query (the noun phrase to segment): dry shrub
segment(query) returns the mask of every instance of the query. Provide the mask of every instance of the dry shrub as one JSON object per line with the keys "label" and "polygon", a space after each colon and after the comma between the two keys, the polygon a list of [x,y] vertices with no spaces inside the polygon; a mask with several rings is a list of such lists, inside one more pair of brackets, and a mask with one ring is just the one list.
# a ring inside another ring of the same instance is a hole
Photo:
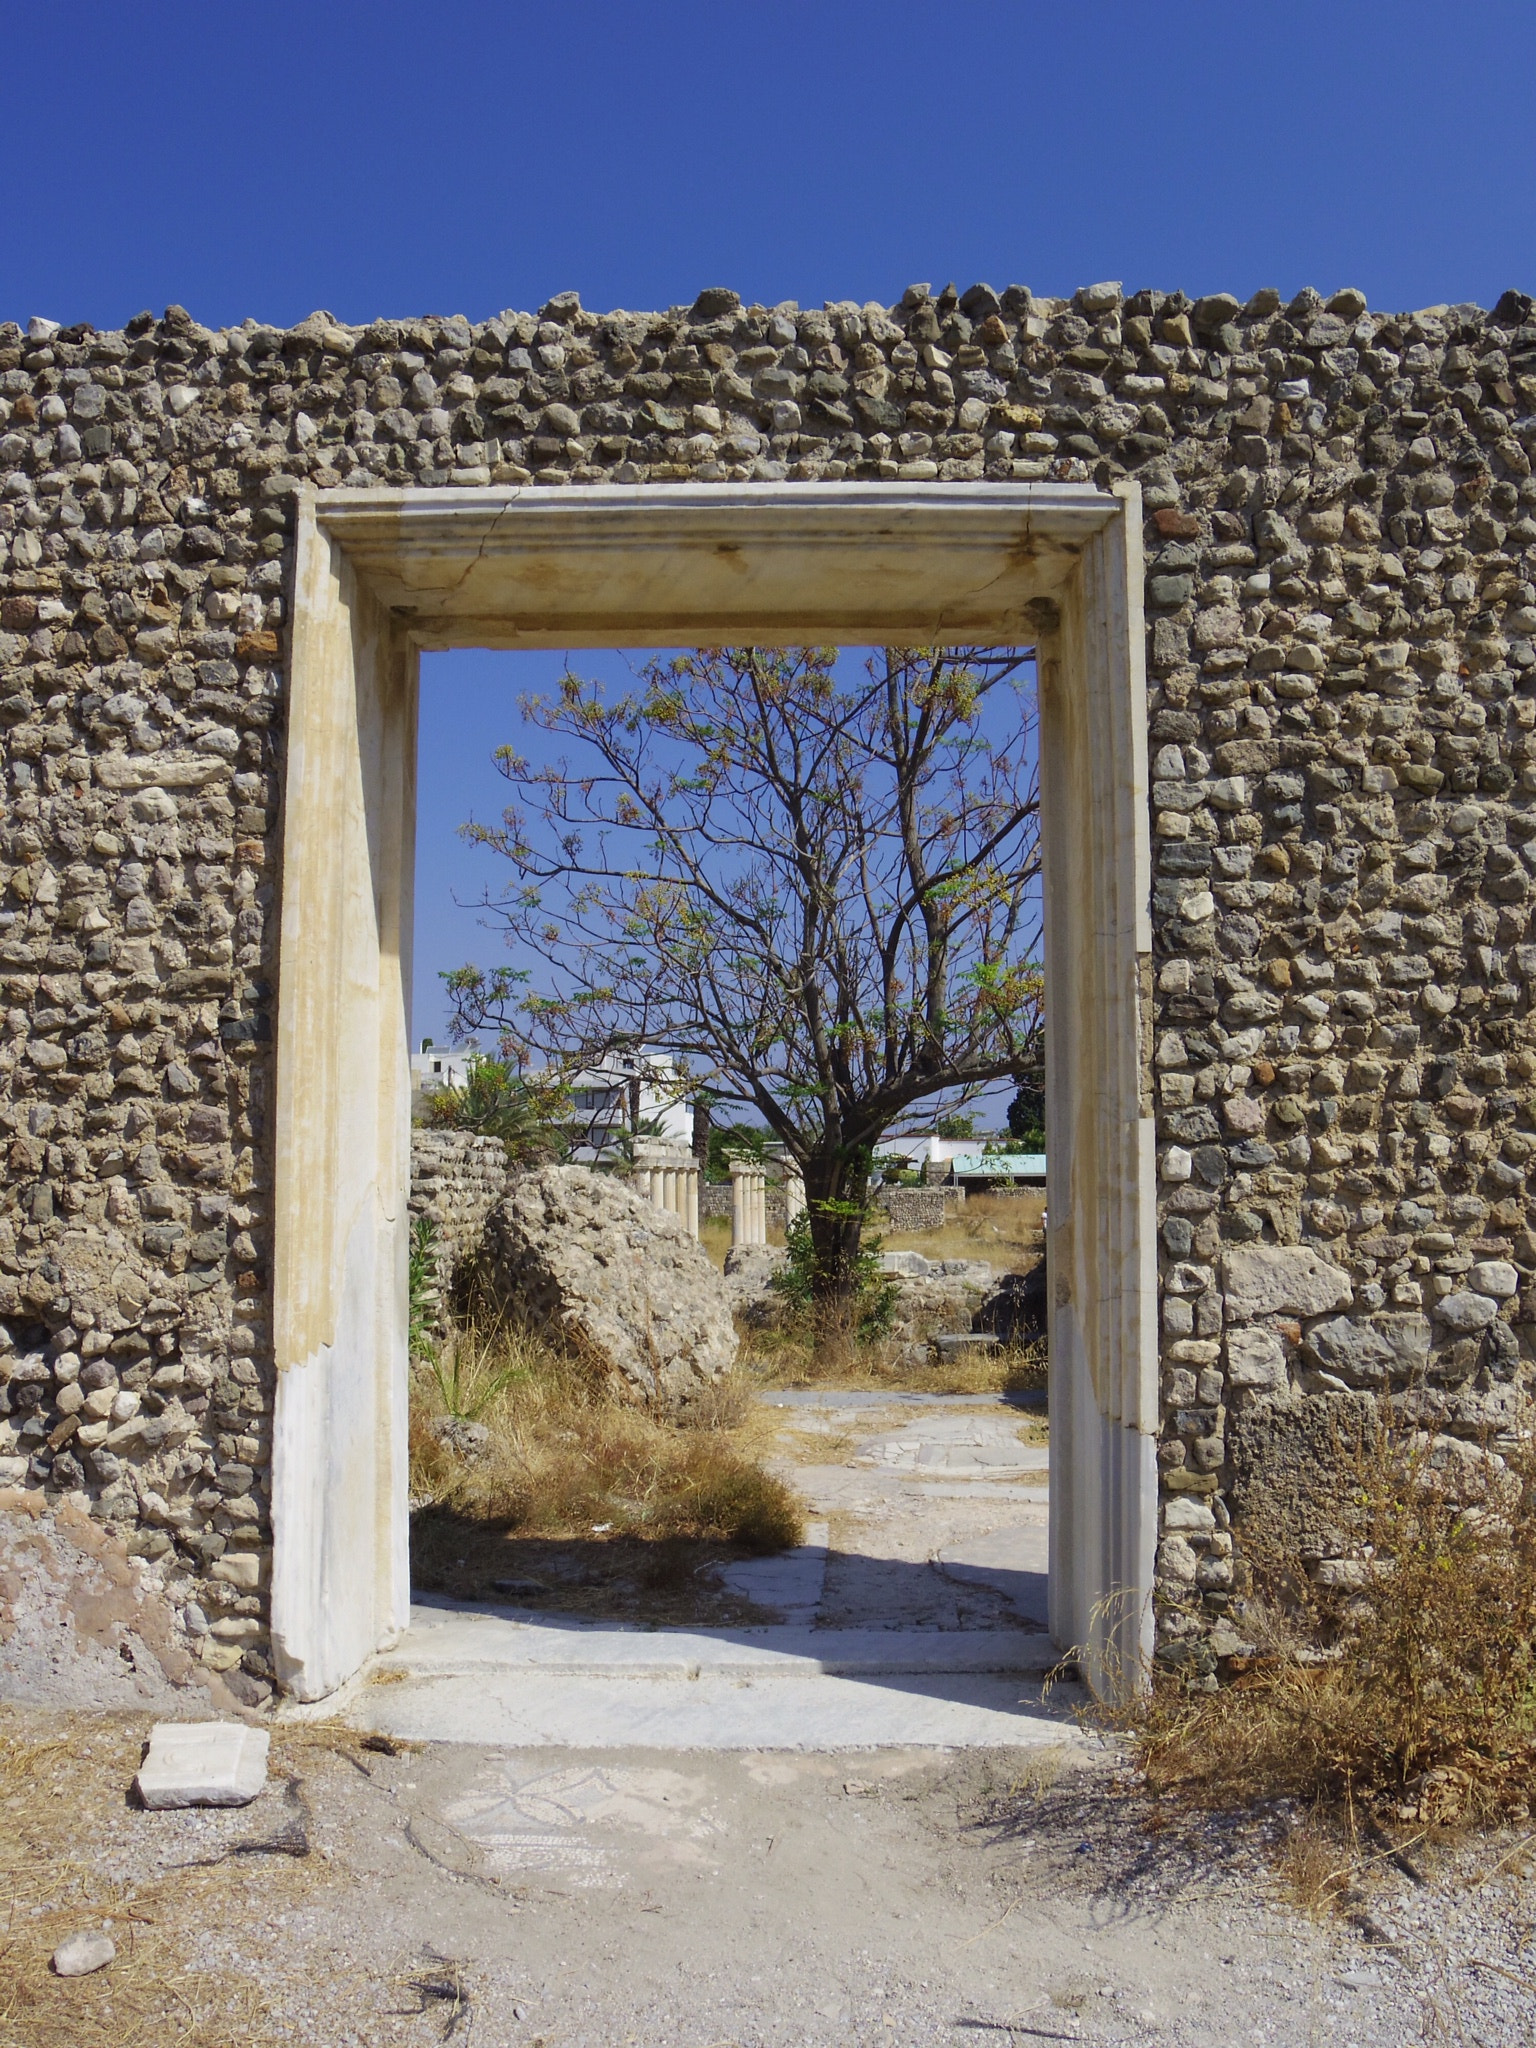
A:
{"label": "dry shrub", "polygon": [[902,1341],[862,1339],[845,1331],[825,1330],[815,1337],[791,1332],[750,1330],[743,1339],[748,1348],[743,1368],[762,1384],[783,1387],[931,1393],[1005,1393],[1044,1396],[1048,1383],[1046,1339],[979,1350],[972,1356],[914,1363],[906,1355],[910,1347]]}
{"label": "dry shrub", "polygon": [[1262,1609],[1256,1657],[1237,1660],[1232,1684],[1193,1694],[1172,1674],[1159,1673],[1137,1729],[1142,1764],[1152,1788],[1220,1808],[1277,1798],[1301,1800],[1325,1817],[1359,1809],[1393,1823],[1483,1825],[1527,1816],[1536,1799],[1536,1461],[1528,1442],[1503,1456],[1449,1439],[1383,1432],[1359,1454],[1356,1497],[1343,1505],[1354,1532],[1353,1556],[1308,1578],[1283,1559],[1255,1560],[1256,1598],[1244,1619],[1248,1629]]}
{"label": "dry shrub", "polygon": [[687,1538],[728,1543],[759,1553],[793,1546],[803,1539],[803,1512],[794,1494],[758,1462],[747,1430],[749,1394],[729,1380],[704,1391],[692,1406],[676,1417],[617,1399],[574,1362],[514,1327],[480,1322],[456,1334],[452,1378],[485,1438],[478,1446],[444,1424],[444,1374],[419,1367],[414,1377],[411,1434],[412,1488],[421,1522],[434,1512],[457,1523],[475,1522],[523,1535]]}

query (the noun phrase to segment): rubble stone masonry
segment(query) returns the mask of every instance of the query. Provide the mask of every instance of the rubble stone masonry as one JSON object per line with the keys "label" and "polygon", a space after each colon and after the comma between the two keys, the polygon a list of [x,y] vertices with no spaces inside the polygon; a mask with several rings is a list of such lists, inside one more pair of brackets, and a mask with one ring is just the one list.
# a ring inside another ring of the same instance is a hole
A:
{"label": "rubble stone masonry", "polygon": [[592,315],[566,294],[535,314],[209,331],[178,307],[117,332],[0,325],[0,1145],[0,1479],[82,1498],[156,1565],[213,1663],[265,1678],[275,948],[288,604],[295,488],[811,478],[1141,480],[1145,513],[1164,1393],[1161,1642],[1197,1658],[1241,1635],[1244,1516],[1287,1499],[1312,1570],[1343,1540],[1308,1487],[1336,1418],[1394,1391],[1431,1433],[1492,1445],[1515,1425],[1536,1312],[1536,1221],[1527,1184],[1536,1147],[1536,935],[1529,930],[1536,854],[1536,332],[1530,300],[1374,314],[1359,294],[1188,298],[1102,284],[1066,300],[913,288],[897,306],[747,307],[718,289],[668,313]]}

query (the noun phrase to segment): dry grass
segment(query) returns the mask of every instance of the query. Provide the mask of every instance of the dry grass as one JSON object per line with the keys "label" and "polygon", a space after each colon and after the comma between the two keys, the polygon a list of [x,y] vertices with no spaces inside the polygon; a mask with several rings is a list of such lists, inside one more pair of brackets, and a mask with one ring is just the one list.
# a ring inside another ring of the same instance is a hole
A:
{"label": "dry grass", "polygon": [[1025,1345],[981,1350],[972,1357],[911,1364],[905,1343],[851,1337],[754,1330],[747,1334],[741,1370],[762,1386],[870,1391],[946,1393],[1009,1393],[1044,1397],[1047,1383],[1047,1348],[1043,1339]]}
{"label": "dry grass", "polygon": [[1000,1271],[1027,1270],[1035,1264],[1043,1249],[1042,1217],[1046,1206],[1044,1190],[1005,1194],[974,1194],[952,1210],[942,1229],[916,1232],[896,1232],[877,1229],[884,1250],[913,1250],[933,1259],[986,1259]]}
{"label": "dry grass", "polygon": [[482,1456],[467,1458],[433,1431],[444,1414],[444,1374],[416,1368],[412,1404],[413,1573],[418,1583],[462,1597],[500,1597],[508,1580],[544,1581],[563,1607],[619,1609],[653,1619],[678,1618],[697,1607],[703,1568],[729,1554],[774,1552],[802,1541],[804,1512],[795,1495],[760,1462],[767,1425],[753,1411],[747,1387],[734,1377],[719,1382],[677,1418],[621,1402],[593,1384],[578,1365],[506,1325],[479,1323],[458,1332],[451,1381],[458,1414],[472,1414],[489,1435]]}
{"label": "dry grass", "polygon": [[[316,1863],[280,1856],[209,1861],[208,1865],[131,1876],[123,1796],[141,1759],[143,1728],[115,1718],[71,1716],[67,1735],[43,1733],[51,1717],[12,1710],[0,1713],[0,2048],[225,2048],[232,2039],[259,2048],[275,2038],[259,1979],[249,1971],[192,1962],[199,1934],[224,1932],[300,1901],[323,1876]],[[109,1967],[84,1979],[59,1979],[48,1968],[52,1952],[72,1933],[106,1928],[119,1950]],[[249,1834],[262,1832],[254,1815]]]}
{"label": "dry grass", "polygon": [[1319,1897],[1344,1888],[1361,1828],[1427,1832],[1526,1819],[1536,1800],[1536,1461],[1528,1447],[1506,1458],[1449,1449],[1445,1439],[1383,1436],[1360,1452],[1355,1499],[1347,1505],[1356,1536],[1351,1586],[1317,1587],[1284,1558],[1255,1561],[1264,1604],[1258,1654],[1219,1690],[1190,1692],[1172,1675],[1160,1673],[1136,1730],[1141,1763],[1153,1791],[1208,1808],[1233,1809],[1276,1798],[1297,1801],[1314,1816],[1292,1850],[1293,1890]]}
{"label": "dry grass", "polygon": [[[942,1229],[902,1232],[885,1229],[879,1212],[872,1214],[869,1230],[885,1250],[914,1250],[933,1260],[956,1259],[988,1260],[998,1271],[1029,1270],[1044,1250],[1042,1220],[1047,1202],[1043,1190],[1009,1195],[986,1193],[969,1196],[963,1206],[953,1208]],[[706,1218],[701,1220],[701,1241],[716,1267],[722,1272],[732,1237],[728,1218]],[[769,1226],[769,1243],[782,1248],[785,1233],[776,1226]]]}

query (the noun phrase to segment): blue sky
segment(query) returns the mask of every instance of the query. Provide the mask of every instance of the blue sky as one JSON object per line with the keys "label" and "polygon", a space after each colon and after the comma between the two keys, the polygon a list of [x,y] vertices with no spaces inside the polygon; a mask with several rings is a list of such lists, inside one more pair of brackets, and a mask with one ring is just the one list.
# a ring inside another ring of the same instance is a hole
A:
{"label": "blue sky", "polygon": [[[534,307],[568,287],[597,309],[689,303],[703,284],[727,284],[752,301],[896,298],[911,281],[1019,283],[1053,294],[1104,278],[1190,291],[1360,287],[1374,305],[1401,308],[1536,289],[1536,9],[1523,0],[1288,0],[1260,9],[1192,0],[980,0],[945,9],[903,0],[547,0],[313,1],[236,9],[217,0],[0,0],[6,91],[7,216],[0,316],[111,324],[176,301],[206,323],[293,322],[322,307],[345,319]],[[451,828],[502,799],[488,756],[529,676],[494,656],[465,656],[427,671],[419,880],[425,990],[418,1029],[433,1030],[431,974],[476,945],[450,898],[475,893],[479,871]]]}
{"label": "blue sky", "polygon": [[174,299],[206,322],[295,321],[321,306],[348,320],[426,312],[483,316],[576,287],[590,307],[669,305],[717,282],[761,301],[893,298],[911,281],[1018,283],[1052,294],[1101,278],[1197,292],[1357,285],[1376,306],[1494,298],[1534,279],[1536,9],[1526,0],[1285,0],[1261,8],[1190,0],[977,0],[949,9],[902,0],[432,0],[279,0],[240,9],[216,0],[1,0],[8,203],[0,315],[111,323]]}

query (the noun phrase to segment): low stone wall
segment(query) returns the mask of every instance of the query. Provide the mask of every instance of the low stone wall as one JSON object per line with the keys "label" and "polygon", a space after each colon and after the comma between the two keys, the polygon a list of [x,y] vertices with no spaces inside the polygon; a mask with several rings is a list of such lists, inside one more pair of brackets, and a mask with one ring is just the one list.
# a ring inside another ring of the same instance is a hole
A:
{"label": "low stone wall", "polygon": [[412,1131],[410,1207],[411,1217],[428,1216],[432,1221],[442,1277],[446,1283],[458,1266],[479,1252],[487,1217],[505,1194],[510,1172],[500,1140],[457,1130],[417,1129]]}
{"label": "low stone wall", "polygon": [[890,1187],[877,1190],[872,1205],[883,1214],[892,1230],[900,1232],[918,1232],[943,1228],[952,1208],[957,1208],[964,1198],[963,1190],[932,1187]]}
{"label": "low stone wall", "polygon": [[[700,1217],[730,1219],[732,1211],[732,1190],[729,1183],[702,1183],[700,1190]],[[769,1224],[782,1229],[785,1225],[785,1209],[783,1187],[769,1183],[765,1191],[766,1220]]]}

